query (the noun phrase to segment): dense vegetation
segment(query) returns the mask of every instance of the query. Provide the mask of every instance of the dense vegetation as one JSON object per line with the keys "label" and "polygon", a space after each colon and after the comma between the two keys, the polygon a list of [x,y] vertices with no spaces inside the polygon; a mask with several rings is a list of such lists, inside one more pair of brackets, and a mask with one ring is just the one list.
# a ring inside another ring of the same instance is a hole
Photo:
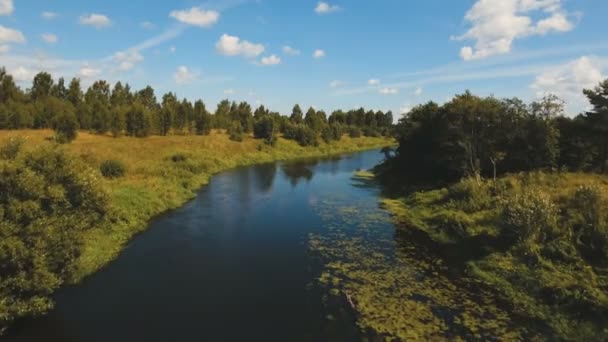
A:
{"label": "dense vegetation", "polygon": [[219,103],[214,113],[210,113],[202,100],[191,102],[186,99],[179,100],[174,93],[163,94],[159,104],[153,88],[149,86],[139,91],[132,91],[129,85],[118,82],[112,87],[108,82],[101,80],[95,82],[84,92],[80,80],[74,77],[66,87],[65,80],[61,78],[55,82],[50,74],[42,72],[34,77],[31,89],[25,92],[16,85],[12,76],[6,73],[5,69],[0,69],[0,129],[35,129],[54,128],[58,142],[69,142],[75,139],[79,129],[101,134],[111,134],[115,137],[123,135],[138,137],[153,135],[206,135],[213,129],[226,129],[232,141],[242,141],[243,134],[255,133],[255,137],[271,145],[275,144],[277,134],[283,134],[286,138],[295,140],[303,146],[316,146],[320,138],[326,142],[340,140],[344,134],[357,130],[370,137],[388,136],[393,123],[393,113],[367,111],[362,108],[345,112],[341,110],[334,111],[328,118],[327,113],[310,108],[304,115],[299,105],[295,105],[289,117],[267,109],[262,105],[255,110],[246,102],[237,103],[224,100]]}
{"label": "dense vegetation", "polygon": [[[220,102],[215,114],[208,113],[202,101],[178,100],[174,94],[168,92],[158,104],[151,86],[136,92],[118,82],[111,90],[106,81],[97,81],[83,93],[78,79],[73,79],[67,87],[61,78],[56,83],[48,73],[36,75],[31,89],[22,91],[4,69],[0,69],[0,335],[15,319],[43,314],[52,307],[51,294],[64,282],[77,282],[111,261],[134,234],[143,230],[150,217],[181,205],[213,174],[232,167],[279,160],[330,155],[391,145],[393,141],[388,136],[392,122],[392,113],[367,113],[363,110],[334,114],[328,119],[325,113],[311,109],[304,118],[299,107],[295,106],[293,119],[268,111],[262,106],[253,112],[247,103]],[[368,137],[353,139],[345,135],[350,126],[368,130]],[[306,131],[304,136],[289,136],[290,131]]]}
{"label": "dense vegetation", "polygon": [[[376,171],[379,180],[391,190],[383,202],[399,223],[397,237],[402,245],[413,239],[424,245],[449,267],[449,274],[459,274],[467,280],[459,285],[493,293],[501,307],[506,307],[512,320],[519,320],[517,326],[524,327],[517,338],[539,337],[572,340],[605,340],[608,316],[608,180],[606,176],[608,131],[608,79],[594,89],[584,91],[594,109],[574,118],[563,117],[563,105],[556,97],[550,96],[527,106],[517,99],[480,98],[467,92],[440,106],[432,102],[416,107],[400,121],[396,130],[399,146]],[[500,338],[497,325],[484,332],[477,327],[464,326],[462,331],[433,330],[441,336],[458,336],[472,338]],[[392,336],[399,336],[399,330],[388,327],[377,319],[368,321],[368,327],[375,327]],[[385,277],[401,279],[406,268],[394,267]],[[430,296],[429,305],[436,310],[443,305],[440,296]],[[434,336],[428,326],[420,332],[429,338]],[[367,303],[373,308],[380,304]]]}

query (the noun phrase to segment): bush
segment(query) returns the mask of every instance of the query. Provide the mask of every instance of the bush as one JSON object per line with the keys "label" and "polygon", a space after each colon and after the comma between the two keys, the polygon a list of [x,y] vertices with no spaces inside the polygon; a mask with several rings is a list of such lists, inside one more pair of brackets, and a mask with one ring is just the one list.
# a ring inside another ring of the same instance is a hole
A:
{"label": "bush", "polygon": [[56,132],[56,138],[57,142],[62,143],[68,143],[76,139],[79,127],[78,121],[76,117],[73,113],[64,113],[56,116],[53,121],[53,127]]}
{"label": "bush", "polygon": [[349,136],[352,138],[358,138],[362,136],[362,133],[360,128],[356,127],[350,127],[349,130]]}
{"label": "bush", "polygon": [[286,130],[284,137],[287,139],[295,140],[299,145],[304,146],[318,146],[318,142],[317,135],[314,130],[307,126],[302,124],[297,125],[290,125]]}
{"label": "bush", "polygon": [[264,139],[265,143],[269,145],[274,146],[277,140],[276,133],[278,130],[274,120],[270,116],[266,116],[261,119],[255,122],[254,127],[254,137],[257,139]]}
{"label": "bush", "polygon": [[492,205],[493,201],[492,193],[490,185],[488,182],[471,177],[464,179],[449,188],[448,193],[448,199],[453,200],[453,203],[457,203],[458,208],[470,213],[485,209]]}
{"label": "bush", "polygon": [[11,137],[0,149],[0,159],[9,160],[14,160],[18,155],[22,147],[25,142],[25,139],[18,137]]}
{"label": "bush", "polygon": [[234,121],[228,130],[229,138],[229,139],[233,141],[240,142],[243,140],[243,128],[240,122],[236,121]]}
{"label": "bush", "polygon": [[608,203],[597,186],[582,186],[575,191],[568,207],[568,213],[570,217],[571,223],[577,235],[577,245],[582,255],[595,264],[604,264],[608,263],[608,214],[606,210]]}
{"label": "bush", "polygon": [[0,160],[0,334],[14,319],[43,314],[53,306],[51,294],[74,273],[75,262],[82,251],[83,232],[105,221],[109,214],[109,200],[91,169],[79,160],[69,156],[60,148],[47,146],[26,154],[20,152],[13,160]]}
{"label": "bush", "polygon": [[188,159],[187,155],[186,155],[182,153],[177,153],[173,155],[172,155],[170,159],[175,163],[182,162],[186,161]]}
{"label": "bush", "polygon": [[503,204],[503,217],[506,231],[515,237],[520,242],[546,242],[556,232],[558,219],[558,208],[551,200],[549,196],[537,190],[529,190],[521,194],[516,195],[507,199]]}
{"label": "bush", "polygon": [[126,172],[126,168],[120,161],[114,160],[105,160],[100,166],[100,170],[103,176],[110,179],[123,177]]}

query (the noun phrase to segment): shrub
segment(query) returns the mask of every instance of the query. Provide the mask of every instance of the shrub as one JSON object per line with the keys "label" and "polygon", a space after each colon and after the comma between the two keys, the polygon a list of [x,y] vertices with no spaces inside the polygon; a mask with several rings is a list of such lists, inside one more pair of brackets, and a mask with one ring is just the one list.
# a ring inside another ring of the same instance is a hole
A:
{"label": "shrub", "polygon": [[350,127],[349,130],[349,136],[352,138],[358,138],[362,136],[362,133],[360,128],[356,127]]}
{"label": "shrub", "polygon": [[295,140],[299,145],[304,146],[318,146],[318,142],[317,135],[314,130],[307,126],[302,124],[297,125],[291,125],[287,127],[284,137],[287,139]]}
{"label": "shrub", "polygon": [[515,237],[520,242],[526,242],[530,241],[537,242],[543,242],[548,240],[556,231],[558,219],[558,208],[551,200],[549,196],[537,190],[529,190],[521,194],[516,195],[507,199],[503,204],[503,217],[506,231]]}
{"label": "shrub", "polygon": [[57,142],[62,143],[68,143],[76,139],[79,127],[78,121],[76,117],[73,113],[64,113],[56,116],[53,121],[53,127],[56,132],[56,138]]}
{"label": "shrub", "polygon": [[18,155],[22,147],[25,142],[25,139],[18,137],[11,137],[0,149],[0,159],[9,160],[14,160]]}
{"label": "shrub", "polygon": [[182,162],[186,161],[188,158],[184,153],[177,153],[173,155],[172,155],[170,159],[175,163]]}
{"label": "shrub", "polygon": [[109,200],[91,169],[79,160],[69,156],[61,149],[53,146],[40,148],[27,154],[21,153],[11,160],[0,161],[0,315],[0,334],[14,319],[43,314],[52,307],[51,293],[73,274],[75,262],[81,253],[83,232],[98,225],[109,217]]}
{"label": "shrub", "polygon": [[103,176],[110,179],[123,177],[126,172],[126,168],[120,161],[114,160],[105,160],[100,166],[100,170]]}
{"label": "shrub", "polygon": [[471,177],[464,179],[449,188],[448,193],[448,199],[450,199],[457,203],[458,208],[470,213],[488,208],[492,204],[493,200],[490,186],[488,182]]}
{"label": "shrub", "polygon": [[568,207],[568,213],[571,219],[571,223],[577,235],[577,244],[581,254],[591,261],[596,264],[603,264],[608,263],[608,214],[606,210],[608,203],[597,186],[581,186],[575,192]]}
{"label": "shrub", "polygon": [[240,122],[236,121],[234,121],[231,125],[229,129],[228,128],[229,139],[233,141],[240,142],[243,140],[243,128]]}

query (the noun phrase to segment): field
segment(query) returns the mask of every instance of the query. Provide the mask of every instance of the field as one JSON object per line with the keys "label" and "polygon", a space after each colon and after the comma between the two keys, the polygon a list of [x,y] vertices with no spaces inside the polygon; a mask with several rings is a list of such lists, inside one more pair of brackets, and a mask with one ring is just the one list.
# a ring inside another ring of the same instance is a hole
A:
{"label": "field", "polygon": [[[80,132],[77,139],[64,147],[70,153],[80,158],[93,168],[109,195],[119,217],[114,223],[95,227],[86,233],[84,251],[78,261],[71,282],[78,282],[113,260],[132,237],[145,229],[150,219],[168,210],[177,208],[195,195],[195,191],[207,183],[213,174],[232,168],[260,163],[310,157],[318,157],[382,147],[393,144],[392,140],[385,138],[350,138],[345,135],[340,142],[322,143],[316,147],[301,147],[296,142],[280,138],[276,146],[271,147],[247,135],[242,142],[230,141],[227,135],[214,130],[209,136],[175,136],[139,138],[102,136]],[[12,136],[26,138],[24,149],[29,150],[44,144],[50,144],[49,139],[54,133],[49,130],[23,130],[19,131],[0,131],[0,145]],[[98,165],[107,160],[117,160],[126,166],[126,176],[111,180],[102,178]]]}

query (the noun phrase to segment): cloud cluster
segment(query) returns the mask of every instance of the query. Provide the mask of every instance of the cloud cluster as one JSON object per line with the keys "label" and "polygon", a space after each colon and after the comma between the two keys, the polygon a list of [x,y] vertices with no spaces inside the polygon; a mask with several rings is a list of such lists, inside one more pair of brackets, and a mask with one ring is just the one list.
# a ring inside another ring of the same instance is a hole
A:
{"label": "cloud cluster", "polygon": [[380,80],[378,79],[372,79],[368,80],[368,85],[373,86],[379,85],[380,84]]}
{"label": "cloud cluster", "polygon": [[193,7],[188,10],[175,10],[170,13],[170,17],[171,17],[183,23],[190,25],[201,27],[210,27],[217,23],[220,16],[219,12],[211,10],[205,10],[199,7]]}
{"label": "cloud cluster", "polygon": [[313,58],[318,59],[320,59],[326,57],[326,53],[325,51],[321,49],[318,49],[313,52]]}
{"label": "cloud cluster", "polygon": [[281,58],[275,55],[270,55],[272,56],[263,57],[261,60],[261,64],[264,65],[277,65],[281,63]]}
{"label": "cloud cluster", "polygon": [[284,46],[283,47],[282,49],[285,54],[293,56],[299,55],[301,53],[300,50],[298,50],[290,46],[286,46],[288,45]]}
{"label": "cloud cluster", "polygon": [[58,42],[58,37],[54,34],[48,33],[44,33],[46,34],[42,34],[41,36],[44,41],[49,44],[54,44]]}
{"label": "cloud cluster", "polygon": [[182,85],[191,83],[197,80],[199,75],[197,73],[190,71],[188,67],[184,66],[179,66],[177,70],[174,74],[173,76],[175,83]]}
{"label": "cloud cluster", "polygon": [[144,60],[143,54],[142,56],[139,51],[135,50],[128,50],[126,51],[121,51],[114,54],[112,60],[118,64],[118,70],[123,71],[127,71],[133,69],[136,65]]}
{"label": "cloud cluster", "polygon": [[83,25],[93,26],[94,27],[98,29],[99,29],[111,26],[112,22],[111,21],[107,16],[102,14],[92,13],[93,14],[86,15],[82,15],[79,19],[79,23]]}
{"label": "cloud cluster", "polygon": [[548,69],[538,75],[530,86],[536,92],[539,97],[549,94],[554,94],[558,96],[567,103],[570,110],[578,110],[588,107],[588,102],[582,93],[582,89],[592,89],[607,77],[602,73],[608,70],[608,60],[589,56],[584,56],[575,60]]}
{"label": "cloud cluster", "polygon": [[228,56],[236,56],[240,55],[249,58],[254,58],[260,55],[265,51],[265,47],[261,44],[252,43],[246,40],[242,40],[238,37],[225,34],[224,33],[216,44],[216,49],[220,54]]}
{"label": "cloud cluster", "polygon": [[[547,34],[553,32],[566,32],[574,29],[574,23],[569,19],[571,15],[562,8],[560,0],[478,0],[467,13],[465,19],[471,23],[471,27],[465,34],[451,38],[457,40],[474,40],[476,45],[461,47],[460,56],[465,60],[481,59],[495,55],[510,53],[514,40],[530,36]],[[537,16],[541,14],[542,18],[535,21],[533,15]]]}
{"label": "cloud cluster", "polygon": [[0,0],[0,15],[10,15],[13,13],[14,9],[13,0]]}
{"label": "cloud cluster", "polygon": [[390,87],[387,87],[379,89],[379,93],[383,95],[395,95],[399,93],[399,89],[397,88]]}
{"label": "cloud cluster", "polygon": [[341,7],[324,2],[318,2],[318,3],[314,10],[316,13],[321,15],[323,14],[327,14],[341,10]]}
{"label": "cloud cluster", "polygon": [[57,13],[49,11],[45,11],[41,13],[41,17],[44,19],[49,20],[55,19],[58,15]]}

